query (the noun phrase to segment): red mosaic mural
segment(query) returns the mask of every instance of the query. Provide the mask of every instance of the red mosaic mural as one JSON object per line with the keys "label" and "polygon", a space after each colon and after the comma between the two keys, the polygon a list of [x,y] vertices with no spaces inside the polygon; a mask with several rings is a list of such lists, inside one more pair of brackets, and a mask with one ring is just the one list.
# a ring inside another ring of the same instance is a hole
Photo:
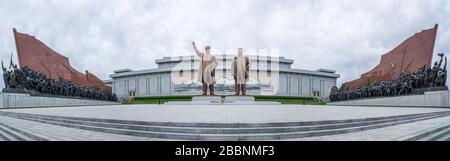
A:
{"label": "red mosaic mural", "polygon": [[61,54],[53,50],[46,45],[42,42],[34,37],[23,33],[19,33],[16,29],[13,29],[16,46],[19,60],[19,64],[20,68],[27,66],[34,71],[40,72],[45,75],[49,78],[59,81],[69,81],[88,87],[97,87],[104,91],[111,91],[111,87],[104,85],[103,81],[94,75],[88,72],[88,71],[84,74],[71,67],[70,63],[68,58]]}
{"label": "red mosaic mural", "polygon": [[437,31],[439,26],[436,24],[433,28],[425,30],[415,34],[404,41],[399,45],[387,53],[381,56],[381,60],[379,64],[371,70],[363,74],[362,74],[360,78],[346,83],[347,88],[353,89],[365,84],[370,83],[377,81],[391,80],[398,79],[402,72],[415,72],[421,67],[426,66],[427,68],[431,66],[433,53]]}

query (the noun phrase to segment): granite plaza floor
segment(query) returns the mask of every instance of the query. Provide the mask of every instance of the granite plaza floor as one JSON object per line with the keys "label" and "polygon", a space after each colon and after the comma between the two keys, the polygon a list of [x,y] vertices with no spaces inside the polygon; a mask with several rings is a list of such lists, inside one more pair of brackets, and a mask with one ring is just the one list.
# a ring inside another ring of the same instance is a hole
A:
{"label": "granite plaza floor", "polygon": [[[450,108],[432,108],[378,107],[338,106],[287,105],[194,105],[111,105],[107,106],[60,107],[52,108],[1,109],[0,112],[9,112],[31,114],[106,119],[160,122],[203,123],[272,123],[337,120],[360,119],[393,116],[417,114],[450,111]],[[450,116],[441,117],[386,127],[349,133],[323,136],[288,139],[283,139],[296,141],[311,140],[319,141],[324,140],[403,140],[428,130],[450,125]],[[81,129],[72,128],[48,124],[34,121],[8,117],[0,115],[0,123],[18,128],[25,129],[38,135],[48,138],[48,140],[178,140],[176,139],[165,139],[123,135],[106,133]]]}

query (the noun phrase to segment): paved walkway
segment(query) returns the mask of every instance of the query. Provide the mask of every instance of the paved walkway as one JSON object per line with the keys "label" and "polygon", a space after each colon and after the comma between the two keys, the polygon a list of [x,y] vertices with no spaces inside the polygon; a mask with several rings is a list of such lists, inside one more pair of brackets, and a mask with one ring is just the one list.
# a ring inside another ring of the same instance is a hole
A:
{"label": "paved walkway", "polygon": [[78,129],[52,125],[31,121],[13,118],[8,117],[0,116],[0,122],[19,129],[24,130],[31,133],[52,141],[145,141],[149,140],[158,141],[164,139],[158,139],[141,137],[113,134]]}
{"label": "paved walkway", "polygon": [[[165,122],[197,122],[220,123],[257,123],[280,122],[315,121],[322,120],[339,120],[380,117],[424,113],[443,111],[450,111],[450,109],[440,108],[411,108],[389,107],[324,106],[292,105],[273,105],[269,106],[235,105],[231,106],[223,105],[188,106],[170,105],[117,105],[113,106],[95,106],[73,107],[47,108],[11,109],[3,109],[0,111],[6,111],[23,113],[80,117],[129,120]],[[50,140],[77,141],[75,140],[100,141],[125,141],[129,140],[134,141],[143,141],[147,140],[162,141],[165,139],[158,139],[115,134],[70,128],[14,118],[2,116],[0,116],[0,122],[9,126],[24,130]],[[351,140],[358,141],[369,140],[373,141],[404,140],[431,129],[444,126],[450,124],[450,116],[383,128],[337,135],[330,135],[326,136],[294,139],[289,139],[292,141],[299,141],[312,140],[316,141],[327,140]],[[0,137],[0,141],[5,140]]]}
{"label": "paved walkway", "polygon": [[26,113],[52,115],[66,116],[129,120],[164,122],[197,122],[220,123],[253,123],[276,122],[290,122],[307,121],[330,120],[338,120],[364,118],[390,116],[410,114],[423,113],[442,111],[450,111],[450,109],[440,108],[413,108],[391,107],[361,107],[353,106],[349,107],[343,106],[322,106],[300,105],[220,105],[151,105],[115,105],[111,106],[90,106],[78,107],[46,108],[16,109],[1,110],[6,111]]}
{"label": "paved walkway", "polygon": [[290,139],[285,141],[403,141],[407,139],[420,134],[426,131],[445,126],[450,124],[450,115],[449,117],[445,117],[428,120],[411,123],[394,126],[383,128],[351,133],[335,135],[324,136],[318,137],[314,137],[295,139]]}

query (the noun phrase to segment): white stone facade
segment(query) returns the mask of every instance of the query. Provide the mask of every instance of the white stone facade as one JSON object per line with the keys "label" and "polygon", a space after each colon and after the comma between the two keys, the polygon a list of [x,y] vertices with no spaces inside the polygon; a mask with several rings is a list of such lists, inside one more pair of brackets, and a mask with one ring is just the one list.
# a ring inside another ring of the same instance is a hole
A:
{"label": "white stone facade", "polygon": [[[114,93],[120,98],[139,96],[155,96],[178,95],[201,95],[200,82],[197,82],[197,69],[199,61],[196,56],[181,56],[179,57],[166,57],[155,61],[159,68],[145,70],[135,71],[128,69],[116,70],[109,76],[113,79],[104,82],[111,86]],[[249,80],[247,84],[247,93],[251,95],[272,95],[295,96],[314,96],[322,98],[327,98],[332,87],[336,85],[337,78],[339,78],[339,74],[332,70],[320,69],[315,71],[296,69],[290,68],[294,61],[283,57],[255,56],[248,55],[252,65],[250,71]],[[216,94],[221,95],[229,95],[233,94],[234,86],[234,81],[231,72],[231,65],[234,55],[215,55],[218,60],[219,64],[216,70]]]}

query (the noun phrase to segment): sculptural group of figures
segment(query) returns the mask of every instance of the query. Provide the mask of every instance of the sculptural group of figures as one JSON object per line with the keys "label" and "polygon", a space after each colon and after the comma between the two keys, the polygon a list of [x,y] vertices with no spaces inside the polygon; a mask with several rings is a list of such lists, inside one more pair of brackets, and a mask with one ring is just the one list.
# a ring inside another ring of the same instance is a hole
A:
{"label": "sculptural group of figures", "polygon": [[59,81],[47,78],[47,76],[41,73],[32,70],[26,66],[21,69],[18,68],[16,64],[11,63],[8,70],[4,67],[2,62],[3,77],[6,89],[11,89],[36,92],[43,95],[63,96],[74,97],[78,97],[90,99],[109,101],[117,101],[116,95],[109,92],[102,91],[98,88],[91,88],[83,86],[70,82],[61,80]]}
{"label": "sculptural group of figures", "polygon": [[355,89],[349,89],[344,87],[344,86],[340,89],[332,90],[329,97],[331,101],[341,101],[373,97],[394,96],[404,95],[416,93],[415,92],[416,89],[423,89],[435,87],[446,87],[447,69],[446,70],[447,63],[447,59],[445,56],[445,62],[443,67],[441,69],[444,54],[437,54],[441,57],[439,62],[435,62],[433,67],[427,68],[424,66],[420,68],[417,72],[411,73],[401,73],[400,78],[396,80],[392,80],[376,82],[367,84],[362,86]]}
{"label": "sculptural group of figures", "polygon": [[[196,46],[195,42],[192,42],[193,47],[195,52],[200,59],[198,77],[198,81],[202,83],[202,95],[207,95],[208,86],[210,91],[210,95],[215,95],[215,89],[214,87],[216,82],[215,79],[215,69],[218,65],[218,61],[216,60],[215,56],[211,54],[211,46],[205,46],[204,52],[200,51]],[[231,68],[232,74],[234,78],[235,82],[235,95],[246,95],[246,83],[249,78],[250,62],[248,57],[243,55],[243,48],[238,48],[238,55],[234,57]]]}

